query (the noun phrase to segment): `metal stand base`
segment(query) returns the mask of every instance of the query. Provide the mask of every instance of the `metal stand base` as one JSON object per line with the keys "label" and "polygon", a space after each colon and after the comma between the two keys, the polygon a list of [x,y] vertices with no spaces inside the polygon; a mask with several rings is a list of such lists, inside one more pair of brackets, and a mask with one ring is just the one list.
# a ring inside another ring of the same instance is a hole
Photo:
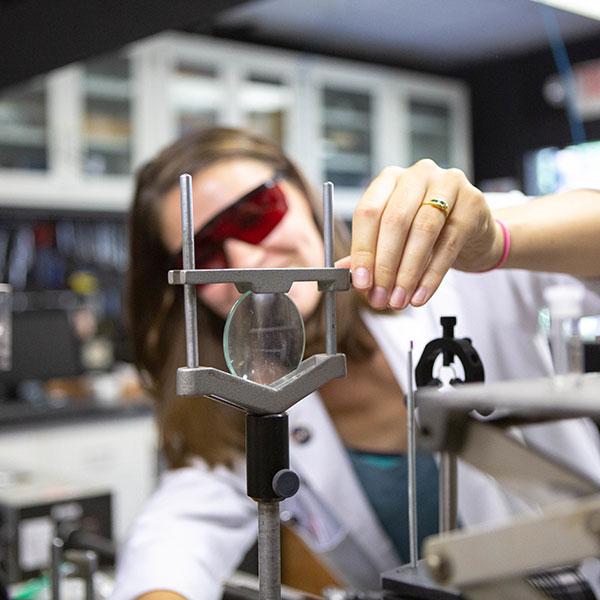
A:
{"label": "metal stand base", "polygon": [[405,565],[382,574],[382,582],[383,598],[387,600],[395,599],[400,600],[464,600],[464,596],[457,590],[440,586],[431,579],[423,560],[419,561],[416,567]]}

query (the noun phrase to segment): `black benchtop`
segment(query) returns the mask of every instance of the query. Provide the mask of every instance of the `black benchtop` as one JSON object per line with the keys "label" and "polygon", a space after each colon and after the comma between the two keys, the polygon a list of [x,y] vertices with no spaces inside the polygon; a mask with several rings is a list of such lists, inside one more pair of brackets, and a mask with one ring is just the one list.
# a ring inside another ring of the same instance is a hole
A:
{"label": "black benchtop", "polygon": [[124,418],[147,415],[153,412],[152,406],[146,402],[132,402],[109,404],[104,404],[91,400],[72,402],[66,402],[61,405],[52,405],[48,404],[35,406],[23,401],[0,401],[0,432],[20,427],[56,425],[105,419]]}

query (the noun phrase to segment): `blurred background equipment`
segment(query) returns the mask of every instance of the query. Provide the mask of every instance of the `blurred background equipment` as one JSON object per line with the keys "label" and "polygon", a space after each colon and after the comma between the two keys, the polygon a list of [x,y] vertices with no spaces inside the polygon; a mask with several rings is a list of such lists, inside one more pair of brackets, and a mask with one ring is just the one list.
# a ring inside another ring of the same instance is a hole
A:
{"label": "blurred background equipment", "polygon": [[88,371],[105,372],[113,368],[116,362],[128,359],[122,315],[123,280],[127,262],[126,252],[127,242],[124,215],[112,213],[78,213],[58,210],[53,212],[22,209],[4,210],[0,218],[0,278],[8,282],[13,288],[13,365],[10,371],[0,376],[6,397],[19,398],[19,383],[76,376]]}
{"label": "blurred background equipment", "polygon": [[23,399],[35,402],[35,398],[22,398],[26,388],[22,386],[19,394],[19,386],[27,382],[38,381],[45,381],[52,378],[75,376],[82,374],[82,368],[78,343],[66,311],[59,309],[48,309],[44,310],[28,310],[13,313],[12,369],[0,374],[0,384],[4,389],[4,399]]}
{"label": "blurred background equipment", "polygon": [[70,535],[74,537],[77,530],[79,536],[84,532],[108,540],[112,539],[112,519],[111,494],[107,490],[86,485],[62,482],[41,473],[6,471],[2,472],[4,482],[0,488],[0,573],[9,582],[16,582],[40,575],[42,571],[49,568],[51,563],[51,545],[59,525],[69,522],[73,530]]}
{"label": "blurred background equipment", "polygon": [[12,289],[10,285],[6,284],[0,284],[0,372],[10,370],[12,366]]}

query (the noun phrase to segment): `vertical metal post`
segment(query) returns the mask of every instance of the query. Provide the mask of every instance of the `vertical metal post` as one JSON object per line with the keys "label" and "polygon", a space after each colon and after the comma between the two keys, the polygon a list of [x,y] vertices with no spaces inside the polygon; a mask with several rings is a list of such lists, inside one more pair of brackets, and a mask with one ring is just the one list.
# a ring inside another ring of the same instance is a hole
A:
{"label": "vertical metal post", "polygon": [[411,340],[409,348],[407,364],[407,388],[406,392],[407,408],[408,475],[408,502],[409,530],[410,566],[416,569],[418,558],[418,536],[417,513],[417,492],[416,469],[416,449],[415,426],[415,410],[413,376],[413,341]]}
{"label": "vertical metal post", "polygon": [[281,600],[281,562],[279,501],[258,501],[258,549],[259,593],[260,600]]}
{"label": "vertical metal post", "polygon": [[[192,186],[192,177],[188,174],[181,174],[180,179],[180,194],[182,229],[182,244],[183,270],[195,270],[194,241],[193,207]],[[184,303],[186,338],[186,346],[187,366],[191,368],[199,367],[198,344],[196,290],[193,284],[184,284]]]}
{"label": "vertical metal post", "polygon": [[63,557],[64,543],[62,539],[58,537],[54,537],[51,544],[51,600],[60,600],[61,574],[61,566]]}
{"label": "vertical metal post", "polygon": [[4,283],[0,283],[0,371],[9,371],[12,367],[12,286]]}
{"label": "vertical metal post", "polygon": [[84,572],[85,590],[85,600],[95,600],[96,596],[94,582],[94,576],[98,569],[98,557],[96,553],[92,551],[86,551],[84,557],[86,563]]}
{"label": "vertical metal post", "polygon": [[[334,267],[334,244],[333,221],[333,194],[334,186],[332,182],[325,182],[323,185],[323,233],[324,243],[325,267]],[[326,291],[324,300],[325,322],[325,349],[327,354],[333,354],[337,353],[336,325],[336,304],[334,291]]]}
{"label": "vertical metal post", "polygon": [[440,457],[439,476],[439,524],[440,534],[457,528],[457,460],[455,454],[448,452],[443,452]]}

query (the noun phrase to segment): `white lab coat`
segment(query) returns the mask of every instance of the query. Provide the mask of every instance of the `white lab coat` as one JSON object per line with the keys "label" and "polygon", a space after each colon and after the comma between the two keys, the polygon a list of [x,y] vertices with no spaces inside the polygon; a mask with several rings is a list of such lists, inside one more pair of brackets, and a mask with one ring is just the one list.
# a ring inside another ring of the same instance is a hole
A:
{"label": "white lab coat", "polygon": [[[132,528],[119,560],[114,600],[130,600],[151,589],[169,589],[195,600],[212,600],[219,597],[221,582],[230,575],[256,538],[256,510],[254,502],[246,497],[243,464],[234,473],[220,467],[211,471],[198,459],[190,467],[165,474],[159,487]],[[566,281],[586,286],[585,306],[586,314],[600,314],[600,286],[598,281],[581,282],[571,277],[500,270],[483,274],[450,272],[430,302],[424,307],[390,315],[366,313],[364,319],[382,349],[401,387],[406,390],[406,358],[409,339],[414,341],[415,355],[418,359],[427,341],[441,336],[440,315],[457,316],[456,336],[471,338],[482,359],[488,382],[549,374],[549,353],[534,341],[537,330],[537,311],[543,306],[542,291],[549,284]],[[291,439],[291,465],[301,477],[302,485],[297,495],[283,504],[282,514],[293,519],[299,533],[333,571],[351,586],[378,588],[378,573],[399,565],[399,559],[377,520],[355,476],[342,443],[317,393],[313,393],[289,411]],[[524,428],[524,438],[572,463],[596,479],[600,479],[600,455],[597,429],[585,419]],[[503,518],[524,508],[517,500],[502,491],[487,477],[462,465],[459,469],[459,510],[462,523],[466,525]]]}

